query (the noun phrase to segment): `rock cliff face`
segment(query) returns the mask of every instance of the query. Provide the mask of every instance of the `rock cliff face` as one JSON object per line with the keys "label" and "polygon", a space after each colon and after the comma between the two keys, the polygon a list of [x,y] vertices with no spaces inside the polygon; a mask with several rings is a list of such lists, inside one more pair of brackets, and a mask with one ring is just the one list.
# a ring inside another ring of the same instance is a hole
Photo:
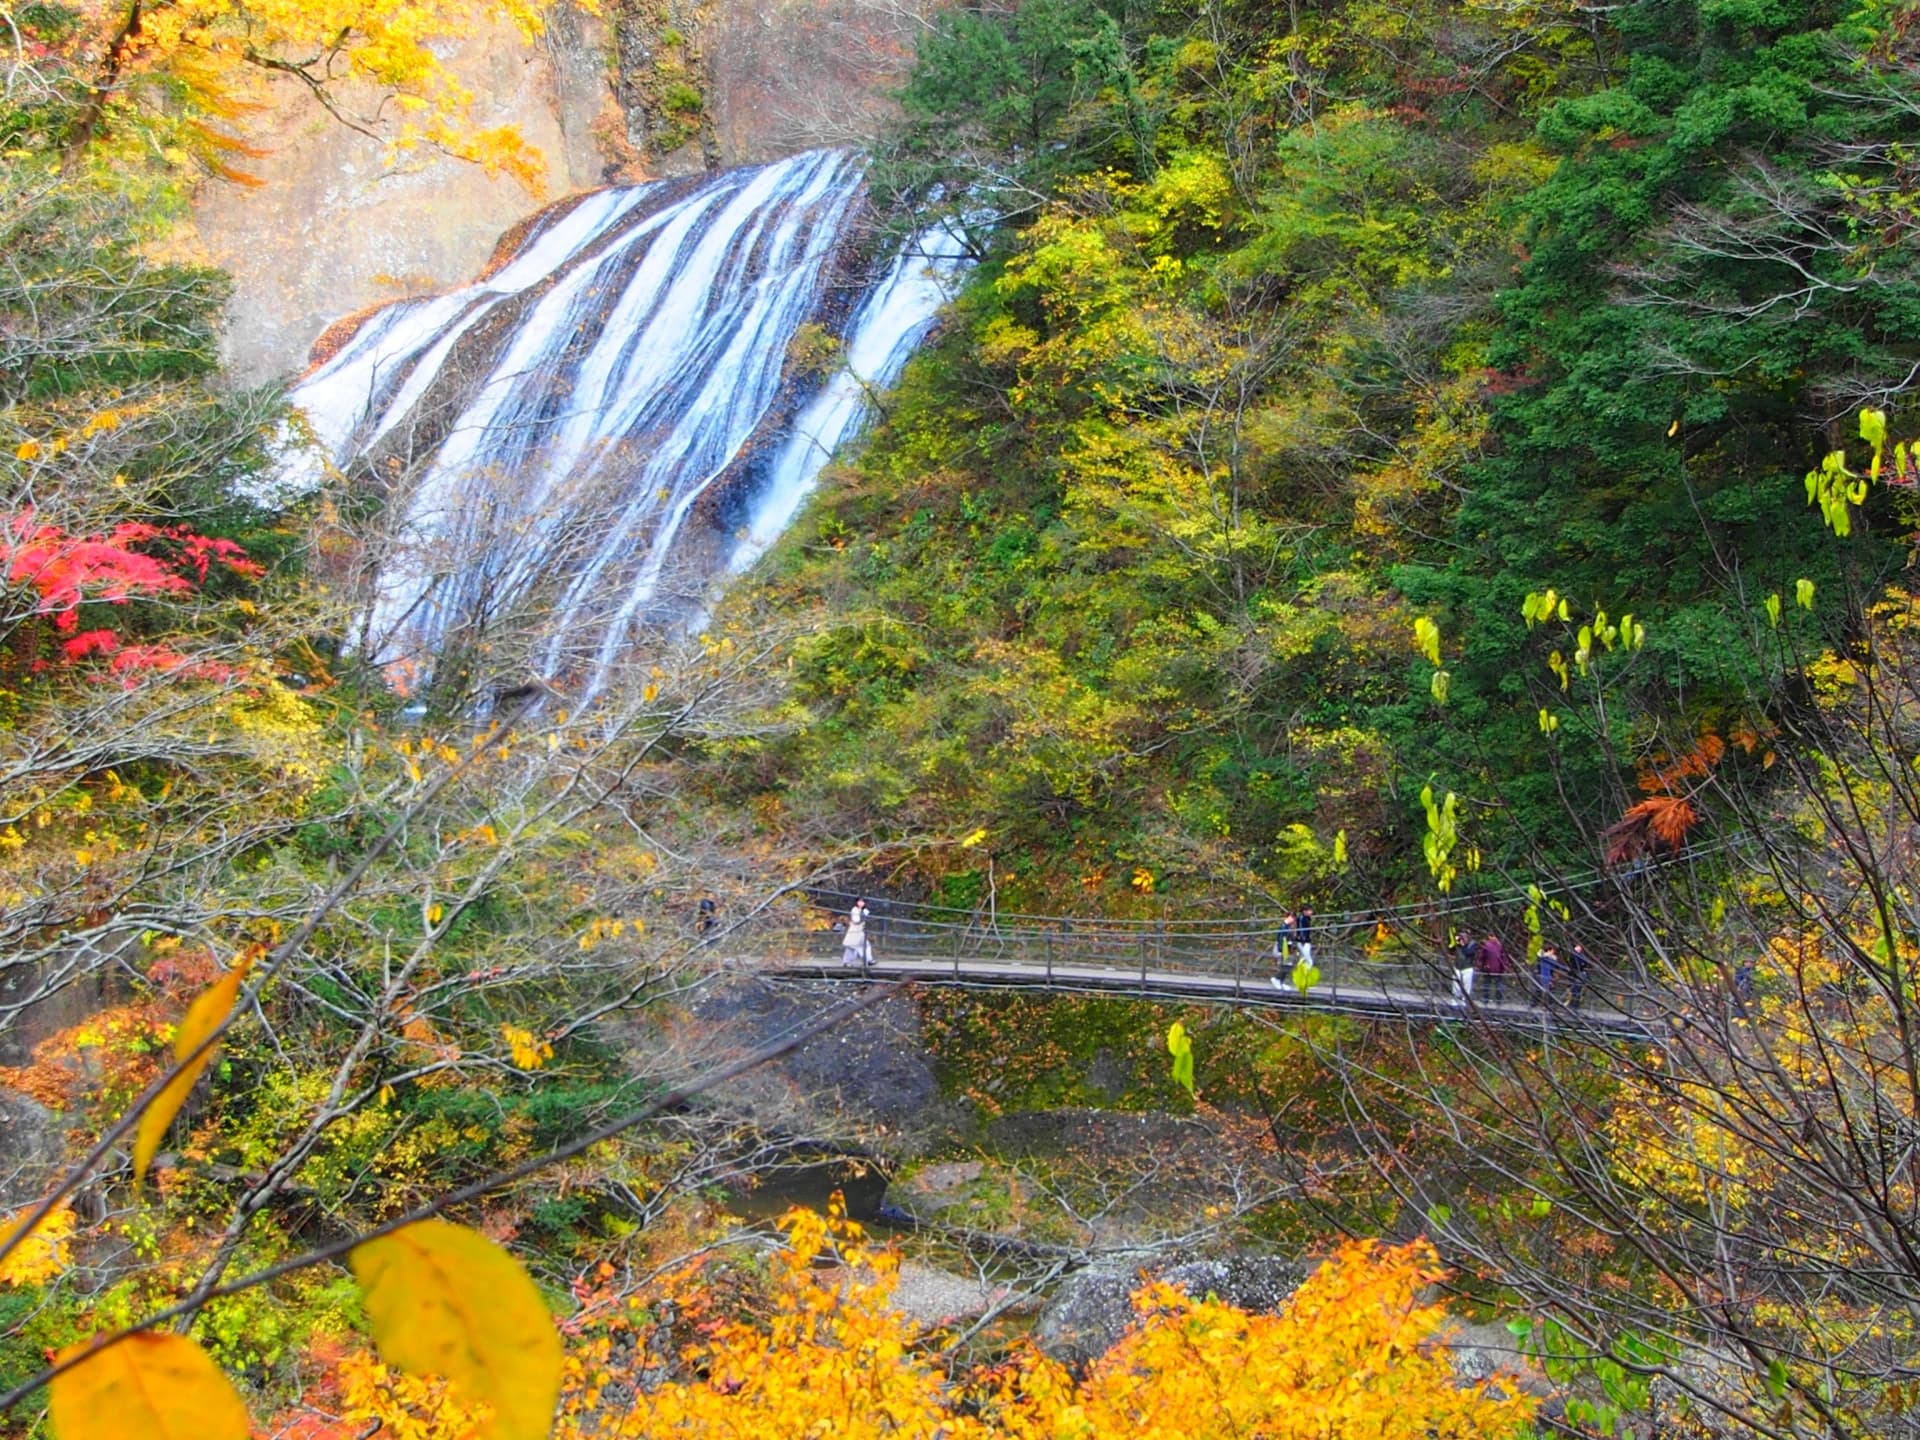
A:
{"label": "rock cliff face", "polygon": [[[483,266],[499,235],[539,202],[511,178],[489,179],[476,165],[424,154],[389,164],[382,144],[331,119],[290,82],[246,139],[272,152],[254,166],[267,183],[256,189],[214,183],[204,187],[196,208],[196,227],[205,259],[230,271],[236,284],[226,338],[226,359],[242,383],[262,382],[304,369],[308,348],[330,321],[370,304],[444,287]],[[599,184],[604,164],[591,131],[610,98],[605,77],[605,30],[592,18],[562,9],[539,45],[529,47],[511,27],[499,26],[462,43],[450,58],[453,71],[477,97],[476,118],[485,125],[512,124],[546,158],[552,195]]]}
{"label": "rock cliff face", "polygon": [[[886,109],[885,93],[906,71],[926,0],[618,0],[599,18],[562,5],[536,45],[503,25],[460,43],[448,56],[452,72],[477,96],[476,119],[484,125],[512,124],[547,160],[549,199],[606,183],[770,159],[822,144],[858,143]],[[501,234],[542,202],[508,177],[490,179],[473,165],[423,154],[390,164],[382,144],[331,119],[290,82],[244,139],[271,152],[254,166],[267,183],[256,189],[209,183],[195,206],[199,257],[230,271],[235,282],[225,355],[237,381],[256,384],[302,371],[312,343],[335,318],[388,300],[443,289],[480,271]],[[350,97],[372,112],[378,96]]]}

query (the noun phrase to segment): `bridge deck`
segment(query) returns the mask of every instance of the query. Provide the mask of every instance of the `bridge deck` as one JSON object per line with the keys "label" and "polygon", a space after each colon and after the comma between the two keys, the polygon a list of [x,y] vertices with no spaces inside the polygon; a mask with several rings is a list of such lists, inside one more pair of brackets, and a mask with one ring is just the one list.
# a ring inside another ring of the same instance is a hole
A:
{"label": "bridge deck", "polygon": [[1388,974],[1376,973],[1356,984],[1351,966],[1343,983],[1339,966],[1325,966],[1322,980],[1303,993],[1288,982],[1274,987],[1268,974],[1094,964],[1003,956],[877,956],[863,968],[809,955],[775,962],[771,972],[782,977],[840,981],[871,979],[978,988],[1022,988],[1069,992],[1121,994],[1156,1000],[1179,1000],[1441,1023],[1468,1020],[1507,1029],[1579,1031],[1644,1038],[1651,1034],[1646,1021],[1602,1004],[1575,1010],[1560,1002],[1534,1003],[1525,976],[1510,974],[1507,978],[1522,999],[1460,1004],[1440,990],[1422,984],[1393,984]]}

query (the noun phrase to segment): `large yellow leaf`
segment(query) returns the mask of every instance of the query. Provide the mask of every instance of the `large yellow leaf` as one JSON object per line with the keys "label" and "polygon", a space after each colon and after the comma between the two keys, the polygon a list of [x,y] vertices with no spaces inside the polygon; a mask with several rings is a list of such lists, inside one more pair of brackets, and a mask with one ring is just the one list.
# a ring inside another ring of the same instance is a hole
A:
{"label": "large yellow leaf", "polygon": [[136,1435],[144,1440],[248,1440],[249,1420],[243,1402],[211,1358],[193,1341],[176,1333],[135,1333],[94,1353],[50,1380],[50,1406],[55,1440],[125,1440]]}
{"label": "large yellow leaf", "polygon": [[545,1303],[528,1275],[505,1250],[472,1230],[438,1220],[426,1220],[357,1246],[348,1258],[362,1289],[365,1309],[382,1357],[404,1371],[441,1375],[453,1381],[466,1398],[487,1401],[494,1415],[482,1433],[497,1440],[541,1440],[549,1434],[559,1393],[562,1365],[562,1343]]}
{"label": "large yellow leaf", "polygon": [[[210,1046],[163,1088],[141,1116],[133,1151],[134,1183],[138,1188],[173,1120],[185,1102],[196,1080],[212,1060],[218,1046]],[[243,955],[229,972],[195,999],[180,1023],[174,1040],[173,1055],[176,1062],[193,1052],[225,1019],[232,1009],[240,987],[252,963],[252,955]]]}

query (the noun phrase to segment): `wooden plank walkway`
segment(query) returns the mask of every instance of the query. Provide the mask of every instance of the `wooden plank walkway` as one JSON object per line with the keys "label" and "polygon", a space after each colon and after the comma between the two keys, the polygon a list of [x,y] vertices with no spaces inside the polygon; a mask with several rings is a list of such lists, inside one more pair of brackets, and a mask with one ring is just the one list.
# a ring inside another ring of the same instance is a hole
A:
{"label": "wooden plank walkway", "polygon": [[[968,988],[1015,988],[1057,992],[1117,994],[1152,1000],[1173,1000],[1415,1021],[1431,1025],[1470,1022],[1511,1030],[1597,1037],[1652,1038],[1655,1032],[1646,1021],[1604,1005],[1575,1010],[1558,1001],[1544,1007],[1524,999],[1462,1006],[1438,990],[1402,984],[1342,982],[1338,970],[1303,994],[1289,983],[1276,988],[1265,975],[1066,962],[1054,963],[1014,957],[909,955],[876,958],[863,969],[820,957],[804,956],[774,962],[767,972],[782,978],[836,981],[884,980]],[[1526,994],[1526,977],[1512,973],[1506,978],[1515,993]]]}

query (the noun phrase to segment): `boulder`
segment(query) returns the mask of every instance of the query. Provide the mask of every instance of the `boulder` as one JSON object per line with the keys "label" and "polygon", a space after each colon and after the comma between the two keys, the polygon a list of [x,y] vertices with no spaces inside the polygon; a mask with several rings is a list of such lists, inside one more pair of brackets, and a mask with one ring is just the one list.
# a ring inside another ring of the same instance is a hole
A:
{"label": "boulder", "polygon": [[1277,1312],[1308,1274],[1299,1262],[1277,1256],[1235,1254],[1220,1258],[1187,1260],[1145,1269],[1107,1265],[1081,1270],[1063,1283],[1041,1313],[1032,1335],[1040,1350],[1071,1366],[1080,1368],[1116,1344],[1135,1320],[1130,1295],[1149,1278],[1169,1284],[1195,1299],[1214,1298],[1254,1314]]}
{"label": "boulder", "polygon": [[1108,1267],[1082,1269],[1063,1282],[1042,1310],[1031,1334],[1035,1344],[1045,1353],[1071,1367],[1081,1368],[1102,1354],[1121,1338],[1134,1318],[1129,1297],[1140,1282],[1137,1273]]}
{"label": "boulder", "polygon": [[56,1112],[25,1095],[0,1087],[0,1210],[13,1209],[42,1196],[52,1181],[63,1152],[65,1126]]}
{"label": "boulder", "polygon": [[[715,1092],[717,1097],[778,1128],[823,1131],[842,1119],[862,1128],[877,1127],[896,1136],[891,1149],[911,1155],[929,1135],[945,1136],[954,1126],[953,1107],[942,1102],[932,1060],[922,1039],[919,1012],[909,995],[895,993],[774,1062]],[[847,997],[844,987],[778,984],[750,976],[730,980],[709,991],[693,1008],[693,1018],[711,1033],[723,1034],[742,1052],[785,1036]],[[812,1115],[779,1114],[779,1097],[767,1093],[769,1081],[810,1103]]]}

